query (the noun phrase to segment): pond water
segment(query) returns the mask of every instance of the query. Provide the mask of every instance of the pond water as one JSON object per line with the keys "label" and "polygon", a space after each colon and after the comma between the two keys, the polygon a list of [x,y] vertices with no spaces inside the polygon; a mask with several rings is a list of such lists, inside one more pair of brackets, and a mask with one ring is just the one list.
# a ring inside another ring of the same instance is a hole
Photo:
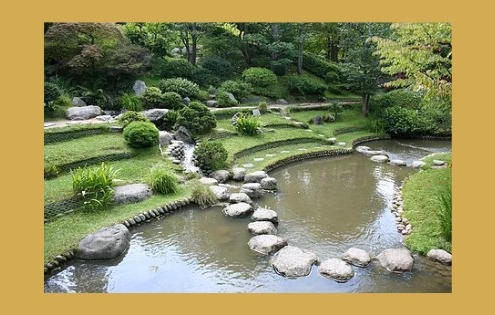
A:
{"label": "pond water", "polygon": [[[413,271],[404,273],[389,273],[374,260],[367,268],[353,267],[356,275],[346,283],[338,283],[319,274],[315,264],[309,276],[289,280],[276,273],[269,263],[269,257],[250,250],[247,244],[252,235],[246,230],[251,218],[230,218],[223,215],[221,206],[203,210],[190,206],[157,220],[131,228],[132,237],[130,246],[124,255],[112,261],[86,261],[74,260],[59,272],[45,279],[44,292],[202,293],[250,293],[285,293],[414,292],[452,292],[452,267],[433,262],[415,254]],[[289,165],[269,173],[278,180],[279,192],[254,200],[258,204],[275,210],[279,215],[278,235],[288,240],[289,244],[315,252],[320,261],[341,256],[350,246],[367,250],[373,258],[384,249],[402,247],[403,237],[397,232],[394,217],[390,211],[391,199],[404,179],[418,170],[373,162],[361,154],[355,153],[347,156],[305,161]],[[408,163],[434,152],[451,151],[451,143],[447,141],[405,140],[382,140],[365,143],[373,149],[382,149],[388,152],[391,159],[400,158]]]}

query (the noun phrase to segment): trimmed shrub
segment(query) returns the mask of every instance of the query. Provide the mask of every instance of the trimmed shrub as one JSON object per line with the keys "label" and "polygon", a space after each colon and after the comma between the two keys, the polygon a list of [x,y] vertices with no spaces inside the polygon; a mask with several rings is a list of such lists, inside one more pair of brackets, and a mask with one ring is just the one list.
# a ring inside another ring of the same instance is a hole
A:
{"label": "trimmed shrub", "polygon": [[155,125],[150,122],[135,121],[130,123],[124,128],[123,135],[128,145],[134,148],[142,148],[151,147],[158,144],[159,140],[159,131]]}
{"label": "trimmed shrub", "polygon": [[207,106],[201,103],[197,102],[191,102],[190,106],[185,106],[181,109],[178,112],[176,123],[177,126],[183,126],[190,130],[194,134],[203,134],[207,133],[217,126],[216,118],[211,112]]}
{"label": "trimmed shrub", "polygon": [[196,98],[198,95],[200,90],[199,85],[184,78],[177,77],[179,78],[173,78],[162,80],[158,83],[159,88],[164,92],[173,92],[178,93],[181,97],[185,97]]}
{"label": "trimmed shrub", "polygon": [[161,130],[173,130],[175,126],[177,119],[178,115],[178,111],[173,110],[169,110],[162,118],[157,121],[154,121],[154,123],[160,131]]}
{"label": "trimmed shrub", "polygon": [[178,192],[178,180],[176,176],[173,171],[169,169],[159,165],[154,165],[150,171],[149,179],[149,183],[155,193],[156,192],[162,194],[172,194]]}
{"label": "trimmed shrub", "polygon": [[212,206],[217,203],[217,198],[215,194],[208,185],[205,185],[196,180],[195,180],[192,185],[191,190],[191,197],[193,201],[194,202],[199,205],[203,209],[207,207]]}
{"label": "trimmed shrub", "polygon": [[333,76],[328,73],[335,73],[338,75],[340,74],[340,70],[338,65],[336,63],[330,62],[318,56],[308,52],[303,52],[303,69],[308,71],[317,76],[325,79],[328,77],[330,80]]}
{"label": "trimmed shrub", "polygon": [[242,115],[237,119],[236,128],[237,132],[242,135],[251,136],[258,134],[260,125],[259,120],[255,117],[251,115]]}
{"label": "trimmed shrub", "polygon": [[124,128],[132,122],[137,121],[148,122],[149,120],[146,116],[141,113],[134,111],[127,111],[119,118],[119,122],[121,123]]}
{"label": "trimmed shrub", "polygon": [[330,104],[328,109],[332,114],[333,112],[334,120],[338,118],[339,114],[343,112],[343,106],[340,104],[336,102],[334,102]]}
{"label": "trimmed shrub", "polygon": [[228,92],[223,90],[218,90],[216,96],[217,106],[220,107],[227,107],[236,106],[238,103],[233,100],[229,97]]}
{"label": "trimmed shrub", "polygon": [[130,111],[138,112],[143,110],[143,105],[141,101],[141,98],[134,94],[128,93],[126,93],[119,97],[118,101],[121,108],[125,110]]}
{"label": "trimmed shrub", "polygon": [[87,210],[100,210],[104,209],[112,203],[113,195],[114,195],[113,182],[118,171],[102,162],[99,167],[89,168],[82,168],[80,167],[75,170],[71,170],[73,190],[74,194],[84,201],[84,208]]}
{"label": "trimmed shrub", "polygon": [[226,167],[226,162],[228,157],[228,153],[221,142],[215,141],[203,141],[198,145],[197,145],[194,151],[194,156],[196,157],[197,165],[201,170],[204,174],[208,174],[213,171],[221,169]]}
{"label": "trimmed shrub", "polygon": [[268,111],[268,106],[266,102],[264,101],[260,101],[257,107],[257,108],[260,112],[261,113],[267,113]]}
{"label": "trimmed shrub", "polygon": [[166,58],[164,63],[161,64],[160,71],[160,76],[164,78],[175,78],[179,77],[191,79],[193,74],[196,69],[196,67],[192,64],[186,60],[181,58]]}
{"label": "trimmed shrub", "polygon": [[384,93],[377,95],[371,97],[370,102],[370,111],[373,113],[379,114],[387,108],[395,106],[400,106],[405,108],[414,109],[419,109],[421,106],[422,97],[419,93],[406,89],[398,89],[390,92]]}
{"label": "trimmed shrub", "polygon": [[175,92],[164,92],[161,97],[163,104],[163,108],[176,110],[182,108],[184,105],[182,97],[177,93]]}
{"label": "trimmed shrub", "polygon": [[318,82],[314,81],[307,77],[298,75],[290,75],[288,77],[287,84],[289,91],[293,94],[301,96],[308,96],[323,97],[327,86]]}
{"label": "trimmed shrub", "polygon": [[[208,70],[212,74],[217,77],[224,80],[229,78],[233,76],[233,68],[230,62],[222,58],[215,56],[210,55],[203,58],[200,62],[200,66]],[[236,95],[232,91],[228,91],[230,92]]]}
{"label": "trimmed shrub", "polygon": [[277,84],[277,76],[270,70],[265,68],[257,67],[252,67],[243,71],[242,76],[243,80],[248,83],[255,87],[267,87]]}
{"label": "trimmed shrub", "polygon": [[384,124],[384,129],[391,137],[402,138],[407,138],[419,136],[425,133],[426,127],[426,123],[425,119],[419,114],[418,110],[416,110],[399,106],[393,106],[384,110],[382,117]]}
{"label": "trimmed shrub", "polygon": [[233,94],[237,100],[241,100],[247,97],[251,94],[252,90],[252,86],[249,83],[238,80],[227,80],[222,83],[219,88],[222,90],[229,92]]}
{"label": "trimmed shrub", "polygon": [[141,96],[142,103],[145,109],[160,108],[161,105],[162,107],[163,101],[162,96],[162,92],[159,88],[155,87],[147,87],[145,91]]}

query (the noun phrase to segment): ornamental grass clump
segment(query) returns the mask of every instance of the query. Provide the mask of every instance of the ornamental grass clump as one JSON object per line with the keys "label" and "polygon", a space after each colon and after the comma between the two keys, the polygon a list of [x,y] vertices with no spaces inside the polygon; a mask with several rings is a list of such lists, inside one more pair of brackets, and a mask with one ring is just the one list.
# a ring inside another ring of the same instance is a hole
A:
{"label": "ornamental grass clump", "polygon": [[438,198],[440,204],[438,213],[438,217],[440,222],[441,231],[442,235],[446,241],[451,242],[452,240],[452,191],[450,185],[445,188],[445,190],[441,192]]}
{"label": "ornamental grass clump", "polygon": [[258,134],[260,125],[259,121],[256,117],[249,115],[241,115],[238,119],[237,117],[236,129],[239,134],[249,136],[254,136]]}
{"label": "ornamental grass clump", "polygon": [[75,170],[71,170],[73,190],[74,194],[83,201],[84,209],[91,211],[106,209],[112,202],[114,194],[114,183],[118,171],[102,162],[100,166],[91,168],[85,167],[79,167]]}
{"label": "ornamental grass clump", "polygon": [[176,176],[173,171],[167,168],[158,165],[154,165],[150,171],[149,179],[149,183],[155,193],[156,192],[162,194],[172,194],[178,192],[178,180]]}
{"label": "ornamental grass clump", "polygon": [[207,207],[212,206],[217,203],[217,198],[215,194],[211,189],[210,186],[201,183],[197,180],[196,180],[192,183],[191,192],[191,197],[193,201],[194,202],[199,205],[203,209]]}

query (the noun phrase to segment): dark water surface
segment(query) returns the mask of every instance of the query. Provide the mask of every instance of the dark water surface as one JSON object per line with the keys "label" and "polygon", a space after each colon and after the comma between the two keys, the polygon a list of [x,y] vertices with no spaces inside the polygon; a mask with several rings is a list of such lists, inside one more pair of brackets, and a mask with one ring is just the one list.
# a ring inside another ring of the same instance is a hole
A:
{"label": "dark water surface", "polygon": [[[83,261],[75,260],[63,270],[45,280],[44,292],[100,292],[151,293],[172,292],[183,293],[252,292],[301,293],[324,292],[332,293],[365,292],[452,292],[451,267],[431,262],[421,256],[414,256],[415,263],[412,271],[400,274],[387,272],[375,260],[366,268],[353,267],[356,275],[347,283],[339,283],[321,276],[314,265],[310,276],[294,279],[287,279],[277,274],[269,264],[269,258],[250,250],[247,244],[252,235],[246,230],[251,218],[236,219],[225,217],[220,206],[202,210],[195,207],[188,207],[158,220],[131,228],[132,238],[128,251],[117,259],[109,261]],[[349,247],[356,247],[366,250],[374,257],[384,249],[401,247],[403,239],[396,229],[394,217],[390,210],[391,199],[404,179],[417,171],[407,167],[399,167],[376,163],[358,153],[347,156],[314,160],[293,164],[270,173],[278,182],[279,191],[275,194],[268,194],[255,201],[261,206],[266,206],[276,211],[279,217],[278,235],[288,240],[289,244],[312,251],[317,254],[319,260],[341,256]],[[391,159],[400,158],[408,163],[434,152],[451,151],[451,143],[444,141],[409,141],[382,140],[365,143],[373,149],[382,149],[388,152]]]}

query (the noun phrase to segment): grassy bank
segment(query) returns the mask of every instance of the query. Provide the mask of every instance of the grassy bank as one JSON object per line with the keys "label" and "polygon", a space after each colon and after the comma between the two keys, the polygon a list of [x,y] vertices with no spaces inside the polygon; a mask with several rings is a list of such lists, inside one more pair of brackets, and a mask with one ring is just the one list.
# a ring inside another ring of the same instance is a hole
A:
{"label": "grassy bank", "polygon": [[445,160],[450,166],[452,162],[451,152],[427,157],[424,161],[428,163],[424,170],[410,177],[403,186],[404,211],[404,215],[410,222],[413,228],[413,232],[408,237],[405,243],[412,251],[426,254],[430,249],[439,248],[451,252],[452,245],[450,240],[446,239],[442,227],[446,219],[441,218],[443,207],[442,201],[440,197],[452,184],[452,171],[451,167],[436,169],[429,167],[434,159]]}

